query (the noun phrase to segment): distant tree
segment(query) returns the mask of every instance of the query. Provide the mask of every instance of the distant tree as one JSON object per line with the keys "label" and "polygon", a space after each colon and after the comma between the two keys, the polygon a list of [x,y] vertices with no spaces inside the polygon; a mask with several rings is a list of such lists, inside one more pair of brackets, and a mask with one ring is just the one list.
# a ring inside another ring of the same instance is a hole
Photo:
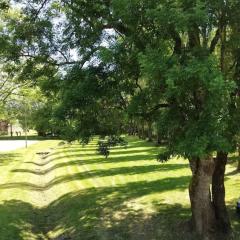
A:
{"label": "distant tree", "polygon": [[36,130],[39,136],[47,136],[49,133],[51,136],[55,135],[59,135],[61,131],[61,130],[59,127],[59,125],[54,117],[53,112],[54,112],[53,108],[54,106],[49,103],[41,103],[37,108],[33,109],[32,108],[32,113],[30,117],[30,125],[32,129]]}

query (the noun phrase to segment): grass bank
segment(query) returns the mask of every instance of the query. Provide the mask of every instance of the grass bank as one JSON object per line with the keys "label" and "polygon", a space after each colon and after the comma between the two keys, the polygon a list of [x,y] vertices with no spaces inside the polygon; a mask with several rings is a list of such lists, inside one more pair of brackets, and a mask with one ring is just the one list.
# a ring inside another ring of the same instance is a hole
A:
{"label": "grass bank", "polygon": [[[134,138],[129,138],[129,148],[116,148],[111,151],[111,155],[107,159],[96,154],[96,140],[84,147],[77,144],[58,146],[58,140],[46,140],[33,145],[27,150],[23,149],[9,153],[0,154],[0,240],[32,239],[79,240],[146,240],[162,239],[166,240],[185,239],[197,239],[187,231],[186,222],[190,216],[188,190],[188,185],[190,178],[190,172],[187,161],[182,159],[174,159],[164,164],[156,162],[156,154],[164,149]],[[227,168],[226,181],[227,190],[226,197],[234,228],[235,240],[240,239],[240,224],[234,210],[236,200],[239,196],[240,176],[235,171],[236,162],[233,158]],[[43,151],[50,152],[47,156],[36,154]]]}

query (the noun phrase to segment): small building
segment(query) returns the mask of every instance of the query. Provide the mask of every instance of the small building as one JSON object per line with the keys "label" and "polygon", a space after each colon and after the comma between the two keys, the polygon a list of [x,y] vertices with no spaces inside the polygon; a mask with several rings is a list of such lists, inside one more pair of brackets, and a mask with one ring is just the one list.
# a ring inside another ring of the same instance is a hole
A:
{"label": "small building", "polygon": [[0,120],[0,135],[7,135],[8,133],[9,122],[5,120]]}

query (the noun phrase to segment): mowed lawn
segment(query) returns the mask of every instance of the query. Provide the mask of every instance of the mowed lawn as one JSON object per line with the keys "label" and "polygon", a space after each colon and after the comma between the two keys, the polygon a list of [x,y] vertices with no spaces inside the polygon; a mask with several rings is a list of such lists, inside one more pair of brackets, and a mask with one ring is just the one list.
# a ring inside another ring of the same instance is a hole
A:
{"label": "mowed lawn", "polygon": [[[197,239],[189,233],[186,222],[190,217],[188,190],[188,186],[190,179],[190,172],[187,161],[182,159],[173,159],[166,163],[160,163],[156,161],[156,154],[163,151],[163,147],[156,147],[152,144],[135,138],[128,138],[129,146],[125,148],[118,147],[113,149],[108,159],[96,154],[96,138],[88,145],[83,147],[78,144],[66,145],[58,145],[60,141],[54,140],[41,141],[28,148],[8,153],[0,153],[0,240],[28,240],[35,239],[42,240],[46,239],[65,240],[144,240]],[[240,239],[240,220],[235,213],[235,202],[240,196],[240,175],[235,172],[236,160],[232,157],[227,168],[226,181],[227,190],[226,195],[234,229],[235,239]],[[51,152],[47,156],[36,154],[40,152]]]}

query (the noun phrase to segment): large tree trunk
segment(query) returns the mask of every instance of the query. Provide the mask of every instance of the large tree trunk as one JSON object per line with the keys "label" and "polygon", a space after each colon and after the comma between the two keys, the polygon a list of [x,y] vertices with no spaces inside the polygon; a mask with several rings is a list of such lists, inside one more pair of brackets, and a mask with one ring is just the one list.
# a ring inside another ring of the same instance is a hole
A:
{"label": "large tree trunk", "polygon": [[215,164],[214,159],[210,156],[203,159],[199,158],[192,159],[189,161],[192,172],[192,180],[189,187],[189,192],[191,205],[192,215],[192,225],[195,231],[204,239],[211,239],[212,234],[215,232],[216,223],[215,210],[212,201],[211,196],[210,185],[211,187],[213,172],[214,174]]}
{"label": "large tree trunk", "polygon": [[231,225],[230,221],[225,202],[225,192],[224,179],[225,169],[227,162],[227,158],[228,154],[223,152],[218,152],[215,161],[215,170],[213,174],[212,185],[212,195],[213,203],[215,211],[215,215],[217,220],[218,232],[219,232],[226,237],[230,235],[231,231]]}

